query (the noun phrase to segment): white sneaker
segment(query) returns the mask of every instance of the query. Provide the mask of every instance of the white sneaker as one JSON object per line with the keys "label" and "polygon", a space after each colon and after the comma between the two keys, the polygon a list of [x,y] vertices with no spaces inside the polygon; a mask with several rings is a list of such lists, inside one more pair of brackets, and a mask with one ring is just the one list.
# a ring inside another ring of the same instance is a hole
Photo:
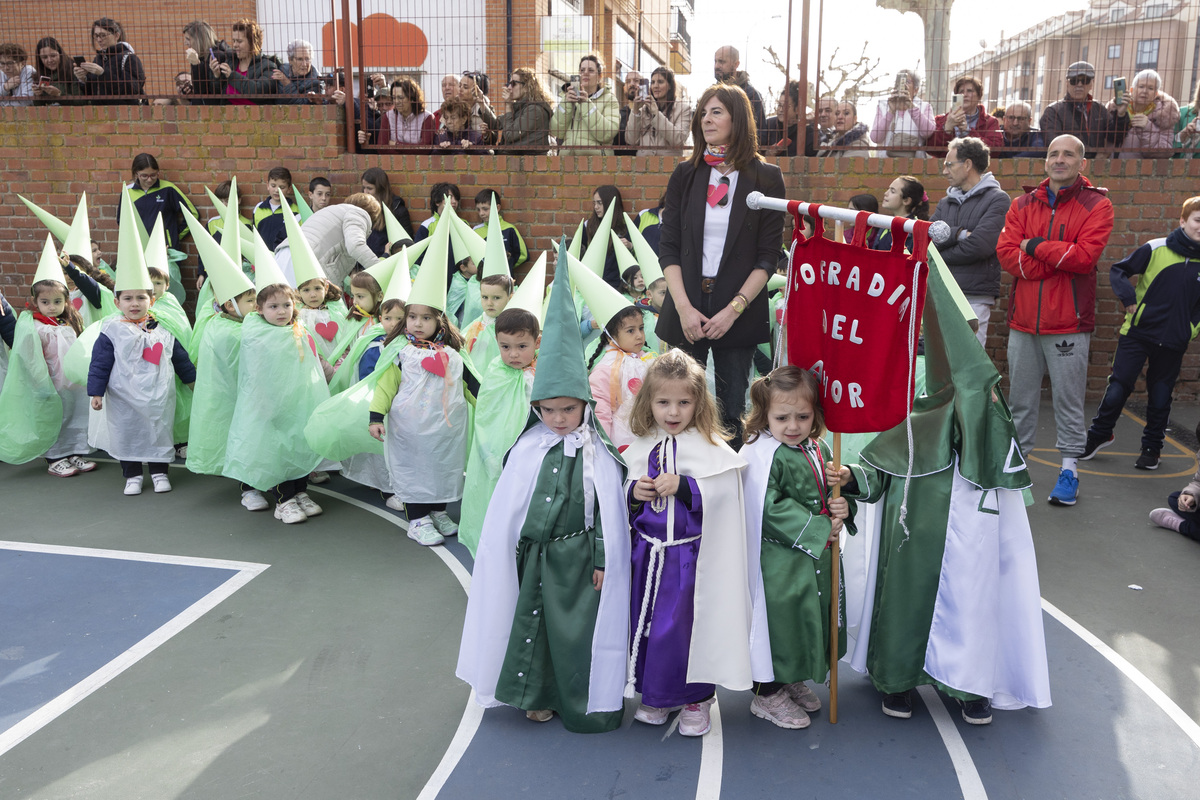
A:
{"label": "white sneaker", "polygon": [[802,729],[808,727],[811,721],[807,714],[792,698],[786,689],[782,689],[769,696],[755,695],[751,702],[750,710],[753,715],[771,722],[779,727],[787,729]]}
{"label": "white sneaker", "polygon": [[458,524],[453,521],[444,511],[433,511],[429,516],[438,532],[444,536],[456,536],[458,532]]}
{"label": "white sneaker", "polygon": [[822,708],[822,703],[820,699],[806,683],[801,682],[786,685],[784,688],[794,703],[806,712],[811,713],[818,711]]}
{"label": "white sneaker", "polygon": [[87,461],[77,455],[73,455],[68,458],[68,461],[81,473],[85,473],[94,470],[97,466],[95,462]]}
{"label": "white sneaker", "polygon": [[48,473],[54,476],[61,477],[70,477],[79,473],[79,469],[72,463],[69,457],[55,461],[48,465]]}
{"label": "white sneaker", "polygon": [[700,703],[685,705],[679,716],[679,733],[684,736],[696,737],[701,736],[709,732],[711,728],[710,710],[714,697]]}
{"label": "white sneaker", "polygon": [[640,703],[635,713],[635,719],[641,722],[652,725],[662,725],[666,723],[672,709],[651,707]]}
{"label": "white sneaker", "polygon": [[249,511],[259,511],[266,510],[270,505],[260,491],[251,489],[242,493],[241,504]]}
{"label": "white sneaker", "polygon": [[176,447],[176,457],[186,461],[188,448],[187,444],[184,444]]}
{"label": "white sneaker", "polygon": [[316,504],[306,492],[301,492],[296,495],[294,499],[307,517],[313,517],[323,514],[323,509],[317,504]]}
{"label": "white sneaker", "polygon": [[300,507],[294,498],[282,503],[276,504],[274,514],[275,518],[282,521],[286,524],[302,523],[307,521],[307,516]]}
{"label": "white sneaker", "polygon": [[143,476],[139,476],[135,477],[127,478],[123,494],[129,496],[139,495],[142,493],[143,483]]}
{"label": "white sneaker", "polygon": [[399,498],[398,496],[394,494],[386,499],[385,504],[388,508],[402,512],[405,510],[403,502]]}
{"label": "white sneaker", "polygon": [[313,471],[308,477],[308,482],[315,485],[320,485],[329,482],[330,477],[327,471]]}
{"label": "white sneaker", "polygon": [[155,493],[164,493],[172,491],[172,487],[167,473],[154,473],[151,476]]}
{"label": "white sneaker", "polygon": [[409,523],[408,534],[409,538],[424,546],[430,546],[442,544],[444,541],[444,537],[437,530],[430,518],[427,516],[418,519]]}

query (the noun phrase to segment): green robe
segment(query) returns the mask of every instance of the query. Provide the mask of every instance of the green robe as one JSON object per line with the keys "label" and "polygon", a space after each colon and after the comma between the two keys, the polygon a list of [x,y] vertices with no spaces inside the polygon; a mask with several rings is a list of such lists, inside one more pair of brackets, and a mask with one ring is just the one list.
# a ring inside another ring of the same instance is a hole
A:
{"label": "green robe", "polygon": [[487,508],[502,469],[505,455],[523,431],[528,414],[534,369],[515,370],[496,358],[490,365],[485,375],[476,404],[474,434],[468,456],[458,539],[475,556]]}
{"label": "green robe", "polygon": [[599,508],[594,512],[595,528],[584,531],[583,480],[581,458],[565,456],[562,442],[545,453],[516,549],[519,591],[513,623],[495,694],[496,700],[526,710],[551,709],[560,714],[567,731],[595,734],[620,727],[622,711],[586,714],[592,658],[591,650],[600,594],[592,585],[593,570],[605,567]]}
{"label": "green robe", "polygon": [[202,341],[197,342],[196,380],[194,385],[191,413],[191,429],[186,466],[193,473],[223,475],[229,430],[237,397],[237,385],[241,344],[242,320],[225,314],[210,318],[204,329]]}
{"label": "green robe", "polygon": [[[186,348],[192,339],[193,330],[185,312],[173,294],[164,294],[153,304],[152,313],[159,323],[170,332],[177,342]],[[176,376],[176,400],[173,430],[173,442],[178,443],[187,443],[189,435],[191,406],[193,401],[193,390],[184,384]]]}
{"label": "green robe", "polygon": [[[830,581],[833,550],[825,548],[832,529],[832,518],[822,514],[824,485],[816,482],[809,461],[801,450],[780,444],[775,451],[769,475],[763,508],[761,566],[772,659],[775,681],[788,684],[808,680],[824,682],[829,670]],[[846,653],[845,627],[839,633],[839,658]],[[822,463],[831,459],[831,452],[825,442],[820,442]],[[855,506],[851,502],[851,515],[843,531],[854,534],[852,520]],[[844,581],[838,589],[844,599]]]}

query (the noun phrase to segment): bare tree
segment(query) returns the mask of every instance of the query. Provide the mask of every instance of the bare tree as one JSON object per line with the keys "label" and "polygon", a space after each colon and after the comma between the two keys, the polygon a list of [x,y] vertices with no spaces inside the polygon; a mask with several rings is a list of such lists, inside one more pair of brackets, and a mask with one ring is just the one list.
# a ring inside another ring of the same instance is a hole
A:
{"label": "bare tree", "polygon": [[[882,78],[878,73],[880,58],[873,59],[867,54],[868,45],[864,42],[863,51],[856,60],[837,64],[841,48],[835,48],[829,56],[828,63],[819,76],[822,89],[820,96],[828,95],[854,102],[863,97],[879,96],[888,91],[890,87],[879,85]],[[765,46],[765,50],[769,60],[781,73],[787,75],[788,71],[782,60],[771,46]],[[810,84],[808,93],[810,105],[815,107],[816,98]],[[799,64],[793,74],[800,74]]]}

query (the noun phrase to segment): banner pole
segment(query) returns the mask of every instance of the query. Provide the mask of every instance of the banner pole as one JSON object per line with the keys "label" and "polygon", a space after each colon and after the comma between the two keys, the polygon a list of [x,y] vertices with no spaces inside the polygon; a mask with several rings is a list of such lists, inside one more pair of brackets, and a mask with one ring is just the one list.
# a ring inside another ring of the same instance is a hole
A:
{"label": "banner pole", "polygon": [[[837,724],[838,694],[839,630],[840,610],[840,537],[832,542],[832,554],[830,614],[830,705],[829,720],[831,724]],[[835,473],[840,473],[841,463],[841,434],[834,431],[832,450],[833,465]],[[833,484],[832,496],[836,499],[841,496],[839,480]]]}

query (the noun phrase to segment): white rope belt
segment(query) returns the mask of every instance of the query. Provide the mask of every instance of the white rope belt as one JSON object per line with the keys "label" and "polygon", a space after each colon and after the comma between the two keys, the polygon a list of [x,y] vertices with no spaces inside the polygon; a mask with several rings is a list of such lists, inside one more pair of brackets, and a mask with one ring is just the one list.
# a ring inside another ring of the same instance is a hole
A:
{"label": "white rope belt", "polygon": [[627,669],[626,697],[632,697],[634,693],[636,663],[639,655],[641,638],[648,637],[650,625],[646,617],[652,618],[661,582],[661,578],[665,563],[665,548],[694,542],[700,539],[699,535],[681,539],[659,540],[638,532],[639,536],[651,546],[647,571],[647,581],[643,592],[638,621]]}

